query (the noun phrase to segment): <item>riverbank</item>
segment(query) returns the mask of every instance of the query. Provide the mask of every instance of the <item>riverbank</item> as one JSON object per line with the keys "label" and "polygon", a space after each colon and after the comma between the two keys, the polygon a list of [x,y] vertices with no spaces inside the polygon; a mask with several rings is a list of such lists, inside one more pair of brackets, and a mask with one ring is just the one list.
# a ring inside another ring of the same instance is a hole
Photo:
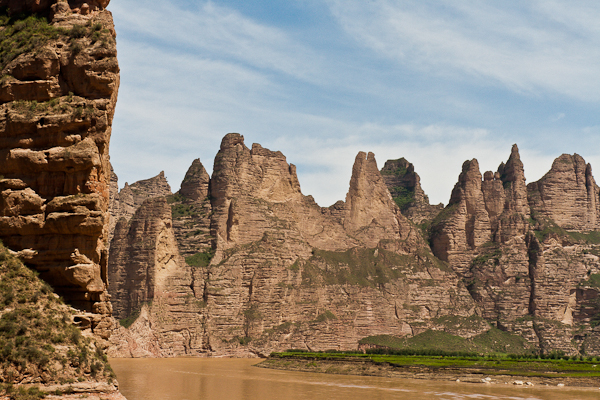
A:
{"label": "riverbank", "polygon": [[353,355],[329,353],[274,353],[266,360],[256,365],[257,367],[292,371],[352,375],[468,382],[489,384],[538,385],[600,388],[600,363],[595,364],[590,362],[558,360],[519,360],[484,358],[425,356],[404,356],[359,354]]}

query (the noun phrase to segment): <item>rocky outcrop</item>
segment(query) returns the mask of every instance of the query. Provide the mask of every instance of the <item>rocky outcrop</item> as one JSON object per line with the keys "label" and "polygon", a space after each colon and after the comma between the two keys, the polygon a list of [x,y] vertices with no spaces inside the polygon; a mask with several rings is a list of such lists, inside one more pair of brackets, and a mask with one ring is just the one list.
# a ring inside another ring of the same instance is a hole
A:
{"label": "rocky outcrop", "polygon": [[554,161],[549,172],[536,182],[530,183],[527,187],[531,209],[536,213],[536,219],[550,220],[562,228],[570,230],[587,231],[600,229],[600,190],[592,175],[592,167],[578,154],[571,155],[563,154]]}
{"label": "rocky outcrop", "polygon": [[45,282],[13,256],[0,243],[0,304],[3,308],[0,314],[0,340],[2,347],[0,378],[3,384],[0,390],[0,398],[18,398],[29,397],[23,394],[19,395],[19,385],[27,385],[36,387],[43,392],[52,393],[67,391],[72,384],[81,395],[102,392],[115,398],[124,399],[117,391],[113,373],[102,351],[103,345],[88,331],[81,332],[75,325],[87,322],[73,316],[76,311],[64,304]]}
{"label": "rocky outcrop", "polygon": [[125,219],[125,221],[129,221],[133,215],[145,200],[160,197],[171,195],[171,189],[162,170],[157,176],[149,179],[138,181],[130,185],[126,182],[122,190],[118,191],[118,177],[111,168],[110,204],[109,207],[111,211],[109,229],[109,237],[111,241],[113,237],[116,224],[121,219]]}
{"label": "rocky outcrop", "polygon": [[426,221],[432,221],[435,217],[443,208],[443,204],[435,205],[430,205],[428,197],[421,187],[419,175],[415,172],[413,164],[408,162],[404,157],[396,160],[387,160],[380,172],[383,179],[392,197],[399,207],[402,213],[416,224],[420,224]]}
{"label": "rocky outcrop", "polygon": [[[116,57],[115,35],[111,13],[103,9],[109,2],[90,2],[86,13],[75,12],[66,1],[8,1],[0,1],[0,6],[8,6],[13,14],[36,12],[49,17],[23,25],[19,35],[36,35],[38,44],[35,50],[16,44],[10,57],[3,57],[0,66],[3,78],[0,84],[0,129],[3,133],[0,143],[0,239],[29,266],[37,270],[68,303],[85,312],[80,317],[89,321],[93,331],[106,339],[109,333],[111,309],[107,289],[107,253],[110,170],[108,152],[111,128],[119,83],[119,69]],[[3,29],[1,35],[8,36],[14,33],[14,18]]]}
{"label": "rocky outcrop", "polygon": [[[583,217],[576,217],[570,196],[558,196],[558,193],[576,192],[575,187],[579,179],[574,172],[576,168],[567,168],[557,161],[550,172],[540,182],[529,185],[526,190],[523,166],[519,158],[517,146],[513,146],[509,160],[501,164],[496,173],[486,172],[482,183],[475,160],[465,162],[459,181],[455,187],[449,205],[438,217],[431,232],[432,250],[461,276],[484,318],[501,328],[521,335],[537,345],[543,352],[562,351],[568,354],[577,354],[585,343],[596,343],[598,335],[591,320],[596,309],[595,302],[599,298],[596,288],[589,285],[588,276],[596,276],[599,265],[597,260],[594,236],[576,236],[560,228],[551,219],[553,215],[569,216],[560,221],[566,227],[574,227],[563,221],[585,221]],[[546,203],[541,201],[539,186],[548,193],[556,193],[554,197],[545,196]],[[568,170],[571,175],[558,179],[560,168]],[[587,187],[580,185],[579,192],[582,200]],[[576,160],[576,158],[561,156],[563,160]],[[589,209],[583,200],[578,206]],[[592,182],[594,178],[589,175],[586,182]],[[560,184],[568,186],[561,189]]]}
{"label": "rocky outcrop", "polygon": [[204,167],[199,159],[195,159],[189,168],[181,184],[179,194],[185,198],[197,202],[203,200],[209,195],[209,186],[210,178]]}
{"label": "rocky outcrop", "polygon": [[[172,285],[162,291],[173,295],[153,297],[129,331],[122,329],[113,337],[113,355],[176,355],[223,354],[236,355],[263,354],[292,347],[321,349],[334,348],[354,348],[361,337],[378,334],[410,335],[436,325],[436,318],[452,313],[466,318],[475,312],[474,303],[457,276],[431,255],[415,227],[404,217],[391,197],[379,172],[373,154],[359,153],[356,159],[346,201],[325,209],[319,207],[312,198],[301,193],[294,166],[289,164],[280,152],[273,152],[255,144],[248,150],[240,134],[229,134],[223,140],[209,185],[211,214],[204,214],[185,207],[204,204],[178,193],[170,205],[179,246],[186,239],[176,232],[178,218],[188,224],[209,220],[213,239],[211,251],[201,252],[185,260],[173,274]],[[169,325],[181,320],[182,315],[197,322],[182,325],[176,329]],[[122,236],[117,232],[112,246],[116,249],[118,237],[134,238],[131,234]],[[206,180],[198,180],[198,185],[206,187]],[[147,286],[151,280],[145,279],[139,286]],[[115,293],[114,297],[126,298],[124,294]],[[138,252],[129,251],[129,259]],[[139,236],[155,237],[147,233]]]}
{"label": "rocky outcrop", "polygon": [[188,261],[193,265],[206,263],[212,255],[213,236],[211,236],[210,217],[212,209],[209,193],[210,178],[200,160],[196,159],[189,168],[181,184],[180,190],[173,196],[169,197],[169,203],[171,204],[173,223],[175,233],[180,253],[187,259],[196,256]]}
{"label": "rocky outcrop", "polygon": [[448,205],[432,227],[431,241],[432,249],[439,258],[449,262],[462,272],[468,267],[470,261],[481,246],[489,242],[502,243],[510,241],[516,236],[527,234],[530,228],[529,222],[530,212],[528,204],[523,165],[520,159],[517,146],[514,145],[507,163],[501,163],[496,174],[489,171],[484,174],[483,181],[477,160],[466,161],[457,183],[454,188]]}
{"label": "rocky outcrop", "polygon": [[141,309],[142,304],[150,302],[154,299],[156,293],[162,290],[163,278],[181,265],[181,261],[172,229],[171,210],[164,197],[147,199],[138,209],[130,221],[122,219],[116,225],[108,268],[111,281],[110,291],[113,298],[113,312],[116,318],[124,318]]}
{"label": "rocky outcrop", "polygon": [[[122,218],[115,231],[109,274],[111,281],[128,283],[112,286],[116,314],[126,322],[136,319],[129,329],[119,327],[113,337],[112,356],[261,355],[288,348],[325,349],[351,349],[364,337],[378,335],[411,336],[432,328],[469,337],[495,327],[521,335],[543,352],[562,351],[571,355],[600,348],[599,308],[600,248],[562,231],[549,235],[537,229],[527,199],[524,170],[516,145],[496,173],[480,173],[477,160],[466,161],[447,207],[433,219],[429,232],[432,249],[443,261],[435,257],[417,227],[405,217],[387,187],[413,187],[413,192],[421,193],[417,175],[407,162],[390,162],[383,170],[394,171],[403,166],[406,174],[380,174],[373,153],[360,153],[356,156],[346,200],[321,209],[310,196],[303,195],[294,168],[283,155],[256,144],[247,149],[240,134],[228,134],[223,139],[211,179],[198,159],[193,162],[178,194],[159,197],[151,184],[137,194],[147,199],[128,223]],[[170,243],[162,253],[171,265],[163,268],[155,255],[162,243]]]}

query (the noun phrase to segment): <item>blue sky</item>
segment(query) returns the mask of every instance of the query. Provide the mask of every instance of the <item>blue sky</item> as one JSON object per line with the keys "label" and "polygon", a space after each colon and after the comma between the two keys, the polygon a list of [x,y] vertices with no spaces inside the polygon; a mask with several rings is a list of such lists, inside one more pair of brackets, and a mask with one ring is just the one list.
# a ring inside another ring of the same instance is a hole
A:
{"label": "blue sky", "polygon": [[345,198],[356,152],[374,151],[380,169],[386,160],[404,157],[412,162],[432,203],[447,202],[465,159],[478,158],[482,171],[495,169],[509,157],[511,144],[518,143],[528,183],[539,179],[550,167],[553,159],[564,153],[578,153],[600,171],[600,2],[590,1],[533,0],[529,1],[321,0],[252,1],[230,0],[197,1],[179,0],[113,0],[109,6],[116,24],[121,83],[110,148],[111,161],[121,184],[151,177],[164,170],[175,192],[192,160],[199,157],[209,172],[222,137],[229,132],[243,133],[248,147],[254,142],[272,150],[280,150],[297,169],[303,193],[312,195],[323,207]]}

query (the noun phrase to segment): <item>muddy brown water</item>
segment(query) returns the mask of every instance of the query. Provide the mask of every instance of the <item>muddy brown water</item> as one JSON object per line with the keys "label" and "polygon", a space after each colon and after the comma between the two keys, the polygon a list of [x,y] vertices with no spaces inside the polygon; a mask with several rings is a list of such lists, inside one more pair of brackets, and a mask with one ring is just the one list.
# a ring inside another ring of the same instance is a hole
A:
{"label": "muddy brown water", "polygon": [[173,358],[169,359],[111,359],[110,363],[117,375],[121,392],[130,400],[314,400],[320,399],[333,400],[380,400],[403,399],[469,400],[473,399],[492,400],[498,399],[507,400],[576,400],[600,399],[600,388],[577,388],[542,386],[526,387],[501,384],[482,384],[406,379],[336,375],[276,370],[254,367],[262,360],[217,358],[210,359],[188,358]]}

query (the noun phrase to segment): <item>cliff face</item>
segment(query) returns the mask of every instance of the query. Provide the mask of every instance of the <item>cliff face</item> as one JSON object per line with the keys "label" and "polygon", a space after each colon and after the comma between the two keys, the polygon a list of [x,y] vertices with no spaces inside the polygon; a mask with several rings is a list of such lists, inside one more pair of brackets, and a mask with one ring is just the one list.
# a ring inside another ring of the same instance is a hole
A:
{"label": "cliff face", "polygon": [[171,189],[164,175],[164,170],[154,177],[136,182],[130,185],[126,182],[123,189],[119,192],[118,185],[118,177],[114,172],[111,165],[110,195],[109,208],[110,212],[109,231],[109,243],[112,241],[117,222],[124,218],[125,222],[130,220],[136,211],[142,204],[145,200],[154,198],[167,196],[171,194]]}
{"label": "cliff face", "polygon": [[432,221],[435,217],[443,208],[443,204],[435,205],[430,205],[428,197],[421,187],[419,175],[414,171],[414,165],[403,158],[395,160],[387,160],[380,172],[383,179],[392,197],[401,210],[401,212],[416,224],[420,224],[426,221]]}
{"label": "cliff face", "polygon": [[[229,134],[223,140],[210,184],[210,206],[197,195],[185,196],[184,183],[178,194],[170,197],[175,232],[180,248],[189,249],[200,240],[194,235],[177,233],[186,225],[200,226],[209,222],[213,246],[209,251],[202,243],[199,250],[170,274],[170,284],[160,295],[154,294],[152,302],[139,310],[140,316],[127,332],[122,328],[113,338],[113,355],[262,354],[291,347],[312,348],[355,348],[358,340],[365,336],[388,333],[410,335],[444,324],[439,318],[450,313],[466,319],[475,312],[474,303],[456,275],[425,250],[426,245],[415,227],[403,216],[387,190],[372,154],[359,153],[356,159],[346,201],[325,209],[301,193],[294,166],[287,163],[284,156],[255,144],[248,150],[241,135]],[[115,250],[128,238],[133,239],[132,234],[121,236],[117,231],[112,245]],[[480,333],[488,328],[482,319],[472,330]],[[145,278],[137,287],[147,287],[151,280]],[[198,180],[200,187],[207,187],[205,177]],[[124,294],[112,292],[114,298],[125,298]],[[189,170],[199,170],[196,160]],[[111,255],[111,267],[117,254],[116,250]],[[182,324],[175,333],[172,324]],[[130,288],[126,293],[134,293],[137,289]],[[124,263],[115,259],[115,265]]]}
{"label": "cliff face", "polygon": [[[321,209],[310,196],[303,196],[293,167],[280,152],[269,151],[256,144],[249,150],[240,134],[229,134],[223,139],[211,180],[198,159],[193,162],[178,193],[145,200],[128,223],[124,218],[117,224],[110,260],[111,292],[119,318],[138,317],[129,329],[119,328],[113,338],[113,356],[240,355],[264,354],[288,348],[329,349],[352,349],[364,337],[378,335],[411,336],[432,328],[467,337],[487,331],[491,325],[522,336],[541,351],[596,354],[600,349],[599,310],[600,246],[596,245],[594,234],[568,233],[539,212],[526,190],[524,170],[516,145],[497,172],[481,175],[477,160],[466,161],[447,207],[437,214],[429,208],[413,168],[405,161],[388,162],[383,170],[396,172],[380,174],[373,153],[357,154],[346,200]],[[428,234],[434,257],[421,231],[403,215],[388,186],[400,193],[411,187],[422,224],[430,223]],[[139,185],[141,197],[154,197],[156,185]],[[559,213],[564,205],[553,202]]]}
{"label": "cliff face", "polygon": [[469,266],[472,258],[483,245],[489,243],[505,243],[525,234],[530,230],[528,219],[530,214],[525,183],[524,169],[519,157],[518,148],[514,145],[506,165],[502,163],[495,174],[490,171],[485,173],[483,179],[476,159],[465,162],[457,183],[454,188],[448,205],[432,225],[431,236],[432,251],[441,259],[449,262],[457,271],[464,273]]}
{"label": "cliff face", "polygon": [[[0,66],[3,78],[0,84],[0,129],[3,133],[0,143],[0,239],[29,266],[39,271],[41,277],[72,305],[85,312],[80,317],[90,323],[93,331],[104,338],[109,334],[111,307],[107,291],[107,253],[110,170],[108,152],[112,121],[119,83],[119,69],[116,57],[115,33],[111,13],[104,9],[108,1],[88,2],[88,7],[76,7],[75,2],[57,1],[22,1],[2,0],[0,7],[9,7],[14,14],[37,12],[48,17],[30,17],[20,22],[20,29],[15,29],[16,22],[6,17],[2,19],[3,29],[0,35],[15,38],[13,53],[3,55]],[[30,41],[36,41],[36,47],[30,47]]]}
{"label": "cliff face", "polygon": [[600,190],[593,177],[591,165],[586,163],[582,157],[576,154],[572,155],[563,154],[553,162],[551,170],[538,181],[527,186],[531,208],[535,210],[538,216],[552,221],[562,228],[571,230],[588,231],[600,229],[600,211],[599,196]]}
{"label": "cliff face", "polygon": [[[518,149],[514,145],[509,160],[501,164],[496,173],[486,172],[482,180],[476,160],[465,162],[457,184],[454,189],[448,207],[438,215],[430,231],[432,250],[462,278],[485,319],[502,329],[521,334],[544,351],[559,350],[571,354],[597,345],[598,333],[592,320],[597,309],[598,289],[592,284],[600,266],[596,255],[598,242],[593,234],[574,234],[563,229],[588,226],[598,193],[592,184],[591,168],[576,156],[561,156],[554,163],[551,171],[541,180],[526,187],[523,166],[519,158]],[[589,175],[576,174],[582,169]]]}

